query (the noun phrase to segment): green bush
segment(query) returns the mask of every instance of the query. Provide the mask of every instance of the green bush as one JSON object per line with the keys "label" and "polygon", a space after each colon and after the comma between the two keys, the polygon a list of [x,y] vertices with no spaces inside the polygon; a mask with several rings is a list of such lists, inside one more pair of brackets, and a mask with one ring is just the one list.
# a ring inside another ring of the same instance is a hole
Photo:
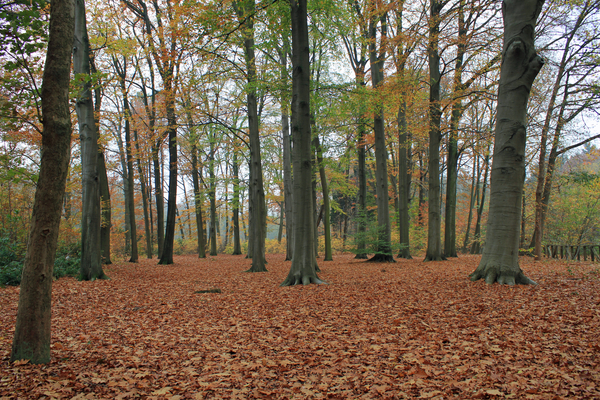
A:
{"label": "green bush", "polygon": [[0,286],[9,285],[16,286],[20,284],[22,272],[22,263],[17,261],[12,261],[9,263],[4,265],[0,265]]}
{"label": "green bush", "polygon": [[[13,251],[11,254],[11,244],[4,238],[0,238],[0,285],[7,285],[16,286],[20,284],[22,275],[23,263],[23,258],[17,258],[17,254]],[[56,279],[67,276],[78,277],[80,266],[80,254],[81,244],[73,244],[68,246],[59,246],[56,255],[53,272],[53,277]]]}

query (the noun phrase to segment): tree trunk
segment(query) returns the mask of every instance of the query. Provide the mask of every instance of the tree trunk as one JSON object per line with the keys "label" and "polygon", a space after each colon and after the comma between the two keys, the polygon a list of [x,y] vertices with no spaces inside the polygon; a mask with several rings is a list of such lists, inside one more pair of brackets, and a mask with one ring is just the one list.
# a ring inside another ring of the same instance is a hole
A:
{"label": "tree trunk", "polygon": [[162,258],[162,250],[164,246],[164,234],[165,230],[164,221],[164,200],[162,178],[162,166],[160,156],[162,141],[162,139],[157,139],[153,144],[152,149],[152,153],[154,177],[154,188],[156,207],[156,211],[157,219],[156,223],[157,227],[157,234],[158,258]]}
{"label": "tree trunk", "polygon": [[429,97],[429,154],[428,171],[429,177],[428,188],[428,240],[425,261],[437,261],[445,259],[442,248],[441,240],[440,173],[440,156],[441,128],[440,84],[441,76],[439,66],[440,59],[438,45],[439,47],[440,13],[444,3],[438,0],[430,0],[429,42],[428,47],[430,92]]}
{"label": "tree trunk", "polygon": [[378,224],[377,241],[377,251],[370,261],[377,262],[394,262],[391,246],[391,230],[389,208],[388,176],[387,161],[388,156],[386,143],[384,123],[384,110],[381,86],[383,79],[383,65],[386,56],[383,43],[377,55],[377,25],[381,22],[382,32],[382,37],[381,41],[384,42],[386,33],[386,13],[376,9],[369,23],[369,51],[371,70],[372,85],[377,94],[378,98],[373,122],[374,126],[376,170],[377,220]]}
{"label": "tree trunk", "polygon": [[[281,95],[281,112],[283,159],[284,191],[285,215],[286,247],[286,261],[292,259],[293,255],[293,211],[292,207],[293,203],[292,190],[293,192],[292,174],[291,147],[289,131],[289,114],[288,112],[289,100],[288,96]],[[282,86],[286,87],[288,82],[287,73],[287,53],[288,49],[284,48],[280,53],[281,73]]]}
{"label": "tree trunk", "polygon": [[139,142],[138,134],[137,130],[134,130],[134,137],[136,149],[137,154],[136,161],[141,188],[143,208],[144,220],[145,233],[146,239],[146,254],[148,259],[152,259],[152,232],[150,224],[149,207],[148,197],[149,198],[146,181],[146,178],[143,170],[141,158],[141,152]]}
{"label": "tree trunk", "polygon": [[71,58],[74,30],[74,0],[53,0],[50,5],[50,16],[49,37],[43,78],[41,99],[43,123],[41,161],[39,175],[30,224],[29,235],[19,294],[19,301],[10,361],[27,360],[34,364],[50,363],[52,276],[70,156],[71,134],[71,124],[69,104],[69,93]]}
{"label": "tree trunk", "polygon": [[[367,189],[366,166],[366,122],[363,116],[362,103],[359,112],[357,143],[357,154],[358,196],[357,207],[358,225],[357,230],[358,236],[358,240],[355,259],[368,259],[366,247],[366,233],[367,211],[366,205]],[[364,77],[360,83],[364,87]]]}
{"label": "tree trunk", "polygon": [[260,147],[260,139],[257,98],[256,94],[258,78],[257,79],[254,43],[254,24],[255,0],[240,0],[233,4],[241,22],[244,41],[247,81],[247,111],[249,131],[251,179],[249,183],[250,198],[252,215],[252,221],[249,246],[252,246],[252,264],[248,272],[266,272],[265,261],[265,248],[266,218],[265,197],[263,183],[262,165]]}
{"label": "tree trunk", "polygon": [[[102,264],[107,265],[112,264],[111,257],[111,250],[110,235],[112,226],[111,213],[111,207],[110,192],[105,161],[105,149],[100,146],[98,157],[98,170],[99,186],[101,206],[101,230],[100,234],[101,248],[101,258]],[[102,91],[98,84],[94,89],[94,94],[95,104],[94,102],[95,111],[94,118],[96,129],[99,130],[99,114],[101,109]],[[92,74],[97,72],[93,57],[90,60],[90,66]]]}
{"label": "tree trunk", "polygon": [[406,102],[402,100],[398,110],[399,147],[398,154],[398,202],[400,250],[397,258],[411,259],[409,233],[410,224],[409,215],[409,187],[410,183],[409,166],[409,156],[411,144],[408,138],[408,129],[406,117]]}
{"label": "tree trunk", "polygon": [[283,236],[284,219],[285,209],[284,202],[282,201],[283,202],[278,202],[279,207],[280,205],[280,210],[278,232],[277,238],[278,244],[282,244],[281,243]]}
{"label": "tree trunk", "polygon": [[485,168],[483,182],[481,192],[481,197],[479,206],[477,212],[477,216],[474,235],[473,241],[470,252],[472,254],[480,254],[481,250],[481,222],[485,201],[485,196],[487,184],[488,177],[489,161],[489,151],[485,158]]}
{"label": "tree trunk", "polygon": [[104,151],[100,151],[98,157],[98,169],[99,185],[101,201],[101,231],[100,235],[101,245],[101,259],[103,264],[107,265],[112,264],[111,257],[111,251],[110,234],[112,226],[111,217],[111,207],[110,192],[107,175],[104,153]]}
{"label": "tree trunk", "polygon": [[324,261],[332,261],[331,233],[330,214],[330,207],[329,192],[323,159],[322,150],[318,136],[319,135],[315,135],[315,141],[319,171],[323,195],[323,210],[325,249]]}
{"label": "tree trunk", "polygon": [[176,217],[177,201],[178,173],[177,129],[177,123],[175,111],[175,103],[171,80],[173,79],[172,70],[170,75],[162,79],[169,81],[164,84],[166,89],[165,104],[168,127],[167,129],[169,141],[169,182],[167,218],[164,243],[159,264],[173,264],[173,257]]}
{"label": "tree trunk", "polygon": [[[473,163],[472,179],[470,196],[469,211],[467,221],[467,225],[464,238],[462,250],[463,253],[466,253],[469,241],[470,230],[473,210],[474,209],[476,188],[479,184],[480,171],[479,168],[476,168],[478,161]],[[477,175],[477,182],[475,178],[476,173]]]}
{"label": "tree trunk", "polygon": [[242,253],[241,249],[240,230],[239,218],[240,210],[240,190],[239,167],[239,163],[237,155],[237,148],[235,148],[233,155],[233,187],[232,210],[233,238],[233,250],[232,255],[241,255]]}
{"label": "tree trunk", "polygon": [[307,21],[307,0],[290,0],[292,28],[292,42],[293,54],[292,58],[293,72],[292,124],[294,183],[293,198],[294,242],[293,257],[289,273],[281,286],[290,286],[298,284],[322,283],[316,272],[316,261],[313,237],[314,225],[312,198],[311,143],[310,114],[310,84],[309,45]]}
{"label": "tree trunk", "polygon": [[131,115],[125,80],[126,78],[126,62],[124,61],[121,69],[117,67],[117,63],[115,61],[115,67],[120,78],[120,82],[123,99],[123,110],[125,121],[125,143],[126,153],[127,179],[128,183],[125,195],[126,206],[129,211],[129,228],[131,243],[129,262],[137,263],[139,258],[138,254],[137,237],[137,227],[135,213],[134,188],[133,154],[132,147],[132,141],[130,123]]}
{"label": "tree trunk", "polygon": [[206,246],[204,232],[202,206],[202,198],[200,190],[200,176],[198,164],[198,152],[195,138],[192,138],[192,146],[191,150],[192,154],[192,176],[194,195],[194,200],[196,216],[197,240],[199,258],[206,258],[205,248]]}
{"label": "tree trunk", "polygon": [[543,64],[543,59],[536,54],[534,40],[536,21],[545,0],[503,0],[504,34],[503,56],[498,96],[498,110],[491,175],[490,201],[486,242],[483,255],[478,267],[471,275],[471,280],[485,279],[486,283],[515,284],[531,284],[535,282],[525,276],[519,266],[518,251],[522,196],[525,174],[525,158],[527,105],[531,87]]}
{"label": "tree trunk", "polygon": [[79,91],[76,106],[80,135],[82,166],[82,219],[81,223],[82,239],[82,246],[80,278],[84,280],[90,280],[101,279],[105,277],[102,267],[100,245],[101,211],[98,172],[98,133],[94,119],[94,110],[90,82],[87,78],[90,74],[90,48],[86,25],[85,0],[77,0],[75,11],[75,36],[73,62],[74,74],[79,75],[82,81],[79,85]]}
{"label": "tree trunk", "polygon": [[460,4],[458,12],[458,25],[457,54],[455,64],[455,71],[453,88],[454,102],[452,106],[450,126],[450,130],[448,138],[448,155],[446,196],[444,253],[446,257],[457,257],[456,240],[456,214],[457,192],[458,160],[459,158],[458,145],[458,133],[460,120],[463,112],[463,106],[459,96],[463,95],[462,91],[463,87],[462,80],[463,60],[466,49],[467,36],[467,30],[465,26],[464,9],[465,2],[463,0]]}
{"label": "tree trunk", "polygon": [[217,228],[216,205],[216,179],[214,170],[215,158],[215,139],[214,132],[210,143],[209,166],[209,184],[210,212],[210,235],[209,233],[210,249],[209,253],[212,257],[217,255]]}

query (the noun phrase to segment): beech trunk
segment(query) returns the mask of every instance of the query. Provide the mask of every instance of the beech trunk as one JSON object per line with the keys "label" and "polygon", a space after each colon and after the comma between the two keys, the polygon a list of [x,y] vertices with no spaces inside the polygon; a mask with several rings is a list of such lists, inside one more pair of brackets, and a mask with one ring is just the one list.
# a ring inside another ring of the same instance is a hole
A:
{"label": "beech trunk", "polygon": [[518,252],[522,197],[525,174],[525,151],[526,141],[527,107],[531,87],[543,64],[543,59],[535,52],[534,37],[537,18],[541,11],[545,0],[504,0],[502,8],[504,20],[504,40],[501,73],[499,84],[497,118],[491,175],[490,203],[485,245],[483,255],[478,267],[470,276],[471,280],[483,279],[489,284],[496,282],[503,284],[535,284],[532,280],[525,276],[519,265]]}

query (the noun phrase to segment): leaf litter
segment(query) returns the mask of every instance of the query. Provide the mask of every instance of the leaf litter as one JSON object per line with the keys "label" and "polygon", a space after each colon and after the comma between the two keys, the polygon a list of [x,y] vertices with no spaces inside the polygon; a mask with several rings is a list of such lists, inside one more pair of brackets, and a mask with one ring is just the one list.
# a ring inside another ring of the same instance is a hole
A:
{"label": "leaf litter", "polygon": [[521,268],[540,285],[509,287],[468,281],[468,274],[476,268],[479,256],[466,256],[441,262],[399,260],[394,264],[372,264],[353,259],[352,255],[336,255],[333,262],[320,261],[321,277],[329,284],[279,288],[291,265],[280,255],[268,255],[268,273],[244,273],[251,263],[242,256],[221,255],[204,259],[188,256],[176,257],[174,266],[158,266],[155,260],[144,260],[137,264],[120,263],[104,268],[110,280],[85,282],[66,277],[53,283],[52,362],[38,367],[22,361],[9,363],[18,299],[18,287],[0,288],[0,398],[130,399],[135,398],[162,399],[258,398],[263,399],[322,398],[443,399],[452,398],[581,399],[600,398],[600,310],[600,276],[598,264],[521,258]]}

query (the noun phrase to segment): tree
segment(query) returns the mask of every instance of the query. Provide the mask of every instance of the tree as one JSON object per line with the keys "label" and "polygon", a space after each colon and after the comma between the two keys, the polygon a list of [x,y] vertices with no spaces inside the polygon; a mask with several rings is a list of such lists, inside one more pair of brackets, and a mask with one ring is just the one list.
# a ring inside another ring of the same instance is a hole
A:
{"label": "tree", "polygon": [[[598,10],[600,2],[596,0],[585,0],[587,1],[559,5],[556,12],[561,14],[558,29],[564,29],[565,34],[555,41],[558,45],[550,50],[562,57],[553,70],[555,78],[548,101],[546,113],[540,136],[540,148],[535,196],[535,222],[531,245],[538,260],[541,256],[543,230],[552,184],[552,178],[557,156],[565,152],[565,149],[558,150],[559,141],[565,127],[568,123],[600,102],[600,92],[595,81],[600,65],[597,61],[600,32],[594,28],[598,26]],[[552,126],[554,124],[554,135],[551,152],[547,158],[547,139]],[[572,149],[583,145],[593,138],[588,139],[567,147]],[[572,10],[577,12],[575,21],[563,16],[572,14]]]}
{"label": "tree", "polygon": [[79,81],[79,90],[76,105],[80,136],[82,167],[82,220],[81,224],[82,246],[80,277],[85,280],[103,279],[105,276],[102,268],[100,244],[101,216],[100,193],[98,173],[98,132],[94,116],[94,109],[91,88],[90,47],[86,24],[85,0],[77,0],[75,10],[75,34],[73,58],[73,67],[76,77]]}
{"label": "tree", "polygon": [[42,111],[43,123],[40,174],[35,196],[19,297],[19,302],[11,354],[11,361],[26,359],[35,364],[50,362],[52,276],[70,156],[71,126],[69,103],[69,88],[72,46],[74,33],[74,0],[52,0],[50,10],[49,36],[42,87]]}
{"label": "tree", "polygon": [[[385,133],[384,107],[380,92],[384,76],[384,63],[386,56],[385,44],[387,32],[387,12],[381,9],[382,5],[378,4],[371,4],[371,17],[369,21],[369,56],[371,68],[371,76],[373,89],[377,93],[373,124],[374,128],[376,168],[377,219],[378,225],[378,240],[377,251],[370,261],[379,262],[394,262],[391,246],[391,229],[389,209],[388,175],[387,160],[388,156]],[[381,25],[380,49],[377,49],[377,25]]]}
{"label": "tree", "polygon": [[256,9],[254,0],[240,0],[233,3],[242,27],[245,60],[246,64],[248,133],[250,148],[250,168],[249,197],[253,223],[250,228],[249,246],[252,246],[252,264],[248,272],[266,272],[265,261],[265,233],[266,215],[260,142],[257,96],[257,79],[254,34],[254,16]]}
{"label": "tree", "polygon": [[499,82],[498,95],[497,117],[491,175],[490,203],[485,247],[479,266],[470,276],[472,282],[482,278],[489,284],[496,282],[503,284],[536,284],[532,280],[526,277],[519,266],[518,252],[522,197],[525,174],[525,153],[528,99],[533,83],[543,64],[543,60],[536,52],[534,44],[534,35],[537,20],[545,0],[504,0],[502,5],[504,24],[504,38],[501,73]]}
{"label": "tree", "polygon": [[[367,121],[365,117],[365,103],[362,97],[359,101],[357,116],[357,136],[356,140],[357,154],[358,195],[357,200],[358,228],[356,256],[357,259],[367,259],[365,238],[366,234],[366,227],[367,209],[366,205],[367,193],[366,170],[366,143]],[[355,89],[360,96],[363,97],[365,93],[366,82],[365,80],[368,50],[368,44],[369,36],[368,25],[358,2],[353,0],[349,0],[349,7],[354,12],[359,30],[359,37],[352,37],[356,35],[341,35],[348,54],[350,63],[355,75]]]}
{"label": "tree", "polygon": [[281,286],[291,286],[299,284],[322,283],[316,272],[316,261],[314,245],[314,225],[312,195],[312,178],[310,112],[310,73],[307,4],[307,0],[290,0],[292,28],[292,63],[293,67],[292,114],[291,122],[293,145],[293,199],[294,243],[292,263],[288,275]]}
{"label": "tree", "polygon": [[440,175],[439,166],[440,158],[441,124],[442,111],[440,103],[440,91],[441,83],[439,42],[441,11],[447,1],[430,0],[429,39],[427,51],[429,60],[429,81],[430,85],[429,104],[429,163],[428,174],[429,178],[428,185],[428,237],[425,261],[436,261],[445,259],[441,243],[441,218],[440,195]]}
{"label": "tree", "polygon": [[131,124],[132,115],[130,105],[127,84],[126,86],[127,72],[127,56],[123,56],[122,62],[115,56],[113,56],[113,65],[118,78],[121,91],[123,106],[123,116],[125,120],[125,124],[124,128],[125,132],[126,162],[126,169],[123,173],[127,180],[127,187],[125,191],[125,206],[128,210],[128,214],[129,218],[126,224],[129,228],[129,235],[131,240],[130,255],[129,262],[138,263],[137,229],[135,213],[134,188],[133,151],[132,145]]}
{"label": "tree", "polygon": [[[178,70],[183,51],[180,45],[185,42],[178,18],[182,18],[185,14],[182,9],[176,10],[170,2],[166,2],[166,9],[161,9],[160,5],[157,0],[152,1],[155,21],[151,20],[145,0],[137,0],[137,4],[130,1],[124,0],[128,8],[142,21],[144,28],[144,34],[148,42],[149,49],[162,80],[167,126],[165,134],[168,138],[169,158],[169,184],[166,228],[163,247],[160,251],[160,257],[159,264],[172,264],[175,233],[177,202],[178,170],[177,131],[177,116],[175,108],[175,94],[178,82],[175,74]],[[159,185],[155,185],[155,190],[158,190]],[[161,206],[157,203],[157,208]]]}

